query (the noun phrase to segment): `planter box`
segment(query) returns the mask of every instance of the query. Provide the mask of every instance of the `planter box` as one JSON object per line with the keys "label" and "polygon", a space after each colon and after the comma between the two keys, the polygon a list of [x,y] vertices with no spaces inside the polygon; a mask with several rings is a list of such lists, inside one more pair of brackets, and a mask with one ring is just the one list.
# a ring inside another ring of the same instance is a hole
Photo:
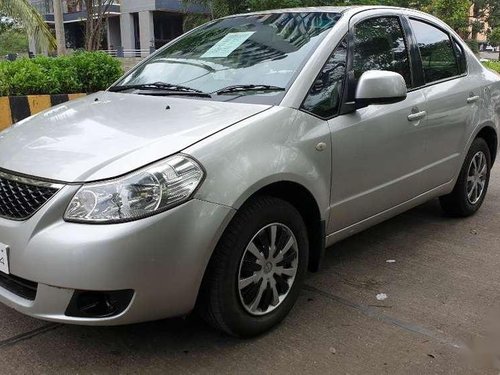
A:
{"label": "planter box", "polygon": [[87,94],[76,93],[78,94],[37,95],[1,97],[0,98],[0,132],[15,123],[21,120],[51,107],[86,95]]}

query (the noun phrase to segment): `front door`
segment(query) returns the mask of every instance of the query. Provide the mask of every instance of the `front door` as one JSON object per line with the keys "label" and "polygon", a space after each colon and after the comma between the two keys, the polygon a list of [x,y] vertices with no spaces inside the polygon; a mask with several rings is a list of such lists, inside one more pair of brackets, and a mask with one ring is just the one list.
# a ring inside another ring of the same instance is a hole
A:
{"label": "front door", "polygon": [[[332,233],[364,220],[407,201],[428,190],[430,186],[420,177],[425,164],[422,159],[426,141],[426,102],[422,90],[411,91],[413,84],[408,45],[403,29],[400,17],[396,14],[386,14],[352,19],[350,46],[353,50],[350,59],[355,81],[367,70],[387,70],[397,72],[403,76],[410,90],[405,100],[394,104],[373,105],[330,119],[329,124],[332,135],[332,166],[331,211],[328,233]],[[351,86],[349,92],[353,91]]]}

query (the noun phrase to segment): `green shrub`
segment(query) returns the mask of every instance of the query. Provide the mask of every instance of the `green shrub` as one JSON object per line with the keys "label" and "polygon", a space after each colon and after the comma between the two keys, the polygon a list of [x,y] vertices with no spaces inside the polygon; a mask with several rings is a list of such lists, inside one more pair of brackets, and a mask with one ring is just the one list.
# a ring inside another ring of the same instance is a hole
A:
{"label": "green shrub", "polygon": [[102,52],[79,52],[72,55],[54,58],[40,56],[33,59],[20,59],[13,62],[5,61],[0,62],[0,95],[5,96],[9,95],[60,94],[84,92],[89,93],[98,91],[107,88],[123,74],[121,63],[116,59]]}
{"label": "green shrub", "polygon": [[500,73],[500,60],[498,61],[488,61],[483,63],[486,67],[499,73]]}
{"label": "green shrub", "polygon": [[0,65],[0,96],[7,96],[9,93],[9,87],[8,85],[6,72],[1,69],[2,68]]}

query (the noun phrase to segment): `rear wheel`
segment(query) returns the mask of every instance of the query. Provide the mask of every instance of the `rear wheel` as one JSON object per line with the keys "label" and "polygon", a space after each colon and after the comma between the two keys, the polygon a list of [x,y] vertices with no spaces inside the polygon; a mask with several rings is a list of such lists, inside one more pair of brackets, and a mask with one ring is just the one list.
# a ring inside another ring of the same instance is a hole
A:
{"label": "rear wheel", "polygon": [[484,139],[480,138],[476,138],[472,144],[463,165],[459,176],[453,191],[449,194],[440,198],[440,202],[442,207],[445,212],[451,215],[465,217],[474,214],[481,206],[484,200],[487,190],[489,182],[491,165],[491,157],[488,145]]}
{"label": "rear wheel", "polygon": [[210,262],[202,287],[200,298],[197,306],[203,318],[213,326],[235,336],[250,337],[265,332],[277,324],[286,316],[297,300],[303,278],[306,272],[308,257],[308,243],[306,227],[299,212],[288,202],[272,197],[258,197],[241,208],[227,228],[220,241]]}

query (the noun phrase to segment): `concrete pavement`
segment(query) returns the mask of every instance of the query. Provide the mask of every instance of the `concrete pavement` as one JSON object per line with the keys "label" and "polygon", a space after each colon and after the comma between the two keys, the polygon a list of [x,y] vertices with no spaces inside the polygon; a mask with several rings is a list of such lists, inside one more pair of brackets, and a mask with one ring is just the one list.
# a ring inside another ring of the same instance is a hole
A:
{"label": "concrete pavement", "polygon": [[[239,340],[227,337],[207,327],[196,318],[174,319],[130,326],[105,328],[58,325],[28,318],[4,306],[0,306],[0,373],[22,374],[43,373],[176,373],[212,374],[257,373],[399,374],[498,374],[499,370],[478,367],[478,362],[470,362],[468,348],[483,340],[493,328],[487,317],[500,300],[500,162],[494,168],[487,198],[479,214],[467,219],[454,219],[443,216],[437,201],[430,202],[329,248],[323,268],[319,273],[309,275],[297,305],[283,324],[268,334],[253,340]],[[387,299],[378,300],[376,295],[387,294]]]}
{"label": "concrete pavement", "polygon": [[480,57],[483,58],[491,60],[498,60],[499,58],[499,53],[497,52],[480,52]]}

